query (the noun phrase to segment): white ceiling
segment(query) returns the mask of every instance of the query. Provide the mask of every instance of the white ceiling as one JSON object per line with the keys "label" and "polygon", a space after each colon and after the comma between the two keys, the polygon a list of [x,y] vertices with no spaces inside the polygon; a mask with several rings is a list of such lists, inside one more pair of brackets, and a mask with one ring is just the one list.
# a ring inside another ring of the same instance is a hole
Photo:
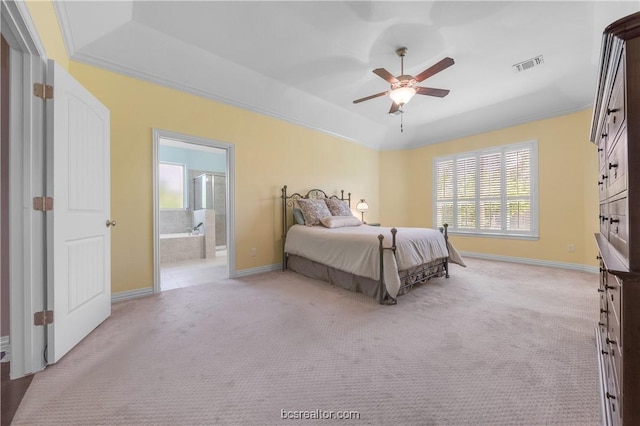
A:
{"label": "white ceiling", "polygon": [[[381,150],[415,147],[583,109],[593,104],[602,31],[611,21],[640,10],[640,1],[507,2],[461,1],[418,2],[268,1],[125,1],[59,1],[55,3],[70,57],[76,60],[153,81],[333,134]],[[447,97],[414,96],[401,116],[387,115],[391,102],[388,96],[353,105],[352,100],[389,89],[388,83],[371,72],[376,68],[385,68],[395,75],[400,75],[400,61],[394,50],[408,46],[404,73],[415,75],[449,55],[456,61],[453,66],[420,83],[424,86],[451,89]],[[545,64],[518,74],[512,65],[543,54]],[[402,116],[404,132],[399,130]]]}

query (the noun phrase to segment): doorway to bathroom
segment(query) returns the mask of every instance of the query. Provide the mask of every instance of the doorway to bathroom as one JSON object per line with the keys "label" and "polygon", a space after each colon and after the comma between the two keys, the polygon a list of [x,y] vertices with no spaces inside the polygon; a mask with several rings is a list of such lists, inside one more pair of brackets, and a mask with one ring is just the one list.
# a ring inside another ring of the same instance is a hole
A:
{"label": "doorway to bathroom", "polygon": [[158,130],[154,130],[154,230],[155,276],[154,293],[210,283],[230,277],[231,265],[235,265],[233,258],[233,242],[230,238],[233,234],[230,230],[233,223],[233,172],[233,146],[220,142]]}

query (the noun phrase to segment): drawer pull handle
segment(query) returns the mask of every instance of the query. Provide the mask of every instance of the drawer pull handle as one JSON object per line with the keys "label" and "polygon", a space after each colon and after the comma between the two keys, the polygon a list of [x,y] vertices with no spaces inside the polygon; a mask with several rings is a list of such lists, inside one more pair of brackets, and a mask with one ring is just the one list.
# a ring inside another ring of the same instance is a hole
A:
{"label": "drawer pull handle", "polygon": [[615,396],[610,394],[607,391],[606,396],[609,399],[616,399],[616,397]]}
{"label": "drawer pull handle", "polygon": [[618,166],[618,164],[616,163],[609,163],[608,166],[609,170],[613,168],[617,168]]}
{"label": "drawer pull handle", "polygon": [[606,350],[601,350],[601,353],[604,355],[609,355],[609,352],[605,351]]}
{"label": "drawer pull handle", "polygon": [[598,325],[603,327],[606,325],[604,323],[600,322],[598,322]]}
{"label": "drawer pull handle", "polygon": [[602,179],[605,180],[603,179],[608,179],[608,176],[606,175],[602,175]]}
{"label": "drawer pull handle", "polygon": [[605,290],[599,288],[598,287],[597,292],[602,293],[606,292],[605,291]]}
{"label": "drawer pull handle", "polygon": [[600,267],[599,270],[601,272],[606,272],[608,271],[604,268]]}
{"label": "drawer pull handle", "polygon": [[602,309],[601,307],[600,311],[601,313],[605,313],[606,315],[608,312],[608,310]]}
{"label": "drawer pull handle", "polygon": [[599,186],[604,184],[604,182],[602,181],[598,181],[598,184]]}
{"label": "drawer pull handle", "polygon": [[613,109],[607,109],[607,115],[610,115],[611,114],[619,111],[619,108],[615,108]]}
{"label": "drawer pull handle", "polygon": [[605,138],[609,135],[607,133],[603,133],[601,136],[603,138]]}
{"label": "drawer pull handle", "polygon": [[609,218],[609,223],[611,224],[615,223],[619,223],[620,221],[619,219]]}
{"label": "drawer pull handle", "polygon": [[615,287],[607,285],[605,285],[605,289],[615,289]]}
{"label": "drawer pull handle", "polygon": [[604,151],[603,148],[599,148],[598,147],[597,152],[601,152]]}
{"label": "drawer pull handle", "polygon": [[609,219],[608,217],[604,216],[602,216],[602,221],[605,222]]}
{"label": "drawer pull handle", "polygon": [[[597,255],[596,258],[598,260],[602,260],[602,257],[599,255]],[[602,217],[601,215],[600,217]]]}
{"label": "drawer pull handle", "polygon": [[606,343],[609,344],[617,344],[617,342],[613,340],[611,340],[608,338],[606,338]]}

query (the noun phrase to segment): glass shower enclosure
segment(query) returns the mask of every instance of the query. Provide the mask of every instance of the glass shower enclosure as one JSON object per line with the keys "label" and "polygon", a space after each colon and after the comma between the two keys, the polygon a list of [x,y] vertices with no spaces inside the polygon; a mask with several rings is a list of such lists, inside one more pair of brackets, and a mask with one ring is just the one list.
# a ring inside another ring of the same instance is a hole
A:
{"label": "glass shower enclosure", "polygon": [[226,175],[219,173],[203,173],[193,178],[194,200],[194,210],[207,209],[215,211],[216,246],[221,249],[226,248]]}

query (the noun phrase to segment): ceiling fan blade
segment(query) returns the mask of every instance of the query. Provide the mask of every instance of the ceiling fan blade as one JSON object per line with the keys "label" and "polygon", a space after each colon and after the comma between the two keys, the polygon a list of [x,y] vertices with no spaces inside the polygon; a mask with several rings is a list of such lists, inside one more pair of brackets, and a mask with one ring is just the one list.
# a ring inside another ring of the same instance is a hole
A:
{"label": "ceiling fan blade", "polygon": [[455,63],[453,59],[449,57],[446,57],[434,65],[427,69],[422,72],[415,77],[416,82],[420,82],[433,75],[449,67]]}
{"label": "ceiling fan blade", "polygon": [[353,101],[354,105],[355,104],[365,101],[382,96],[386,95],[391,91],[385,91],[379,93],[362,98]]}
{"label": "ceiling fan blade", "polygon": [[400,108],[400,105],[396,104],[398,103],[393,102],[391,107],[389,111],[389,114],[393,114],[397,112]]}
{"label": "ceiling fan blade", "polygon": [[398,81],[395,76],[394,76],[384,68],[379,68],[373,70],[374,73],[384,79],[391,84],[398,82]]}
{"label": "ceiling fan blade", "polygon": [[441,98],[447,96],[451,90],[423,87],[416,87],[416,94],[432,96],[439,97]]}

